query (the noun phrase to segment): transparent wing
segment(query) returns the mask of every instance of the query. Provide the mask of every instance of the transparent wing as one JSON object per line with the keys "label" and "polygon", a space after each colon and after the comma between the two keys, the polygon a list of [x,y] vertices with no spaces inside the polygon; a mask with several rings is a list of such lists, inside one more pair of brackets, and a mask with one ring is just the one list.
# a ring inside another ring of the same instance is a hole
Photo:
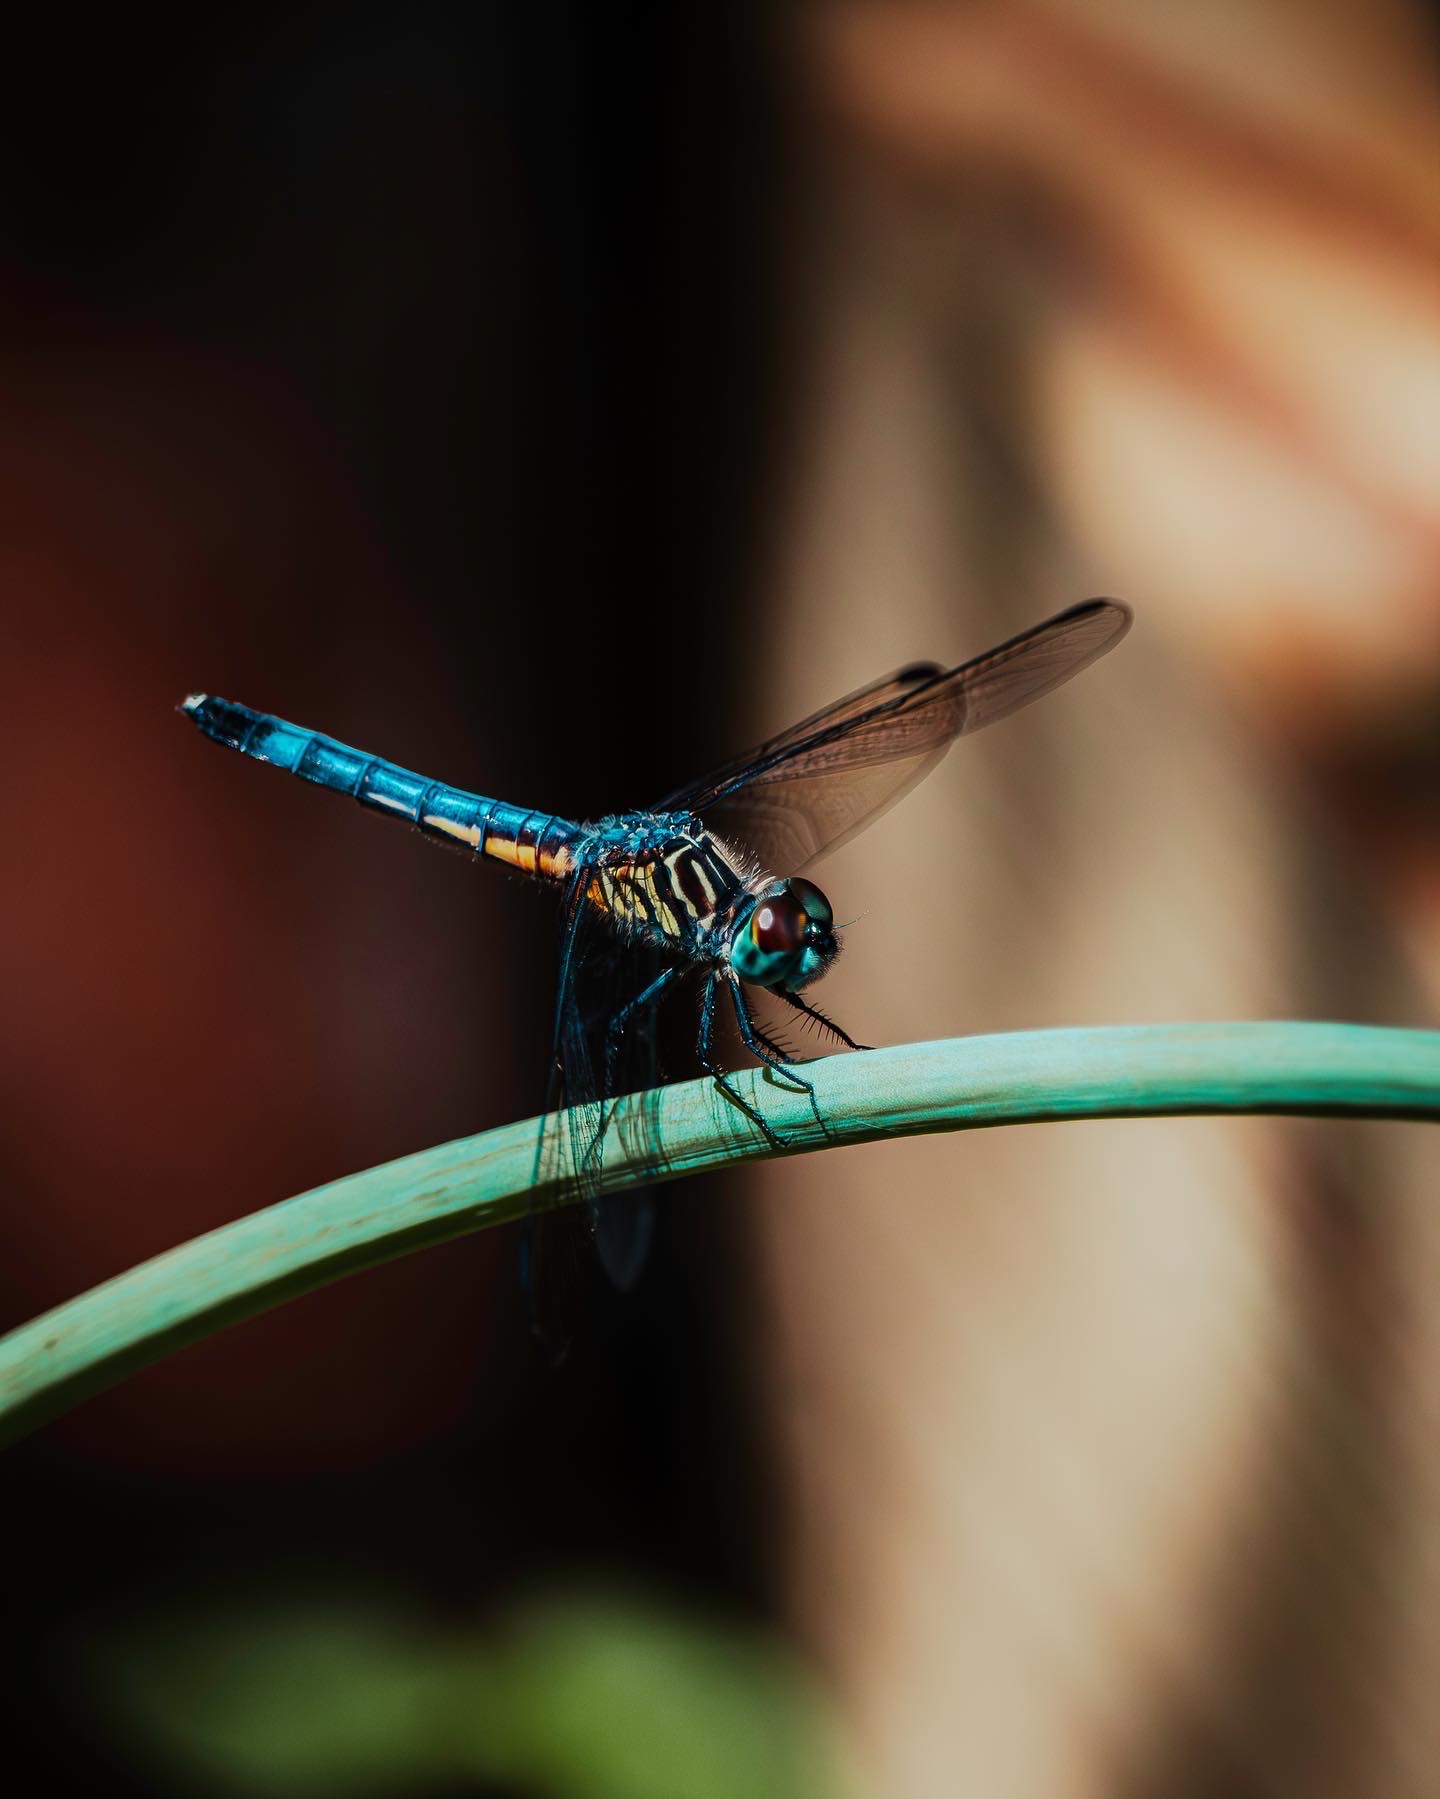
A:
{"label": "transparent wing", "polygon": [[[536,1172],[583,1197],[592,1146],[597,1149],[603,1117],[595,1085],[588,1041],[576,1013],[575,974],[582,963],[592,929],[584,899],[584,870],[572,877],[564,890],[560,955],[550,1064]],[[591,1223],[586,1206],[563,1205],[558,1209],[534,1213],[526,1221],[522,1252],[523,1277],[532,1333],[555,1363],[563,1359],[571,1340],[587,1256]]]}
{"label": "transparent wing", "polygon": [[653,1086],[658,1078],[653,1017],[638,1017],[620,1040],[616,1056],[606,1059],[605,1048],[609,1020],[653,978],[658,959],[642,945],[620,944],[584,894],[593,871],[582,868],[565,887],[551,1067],[538,1169],[556,1179],[574,1202],[532,1216],[525,1229],[524,1270],[533,1332],[554,1360],[561,1360],[585,1305],[596,1259],[615,1286],[625,1290],[634,1284],[646,1259],[653,1227],[653,1200],[647,1192],[600,1196],[608,1103],[617,1093]]}
{"label": "transparent wing", "polygon": [[701,812],[714,829],[749,848],[775,872],[793,872],[840,845],[876,819],[937,764],[955,738],[994,723],[1056,688],[1111,649],[1130,627],[1130,609],[1114,600],[1096,599],[1079,604],[974,659],[948,670],[934,664],[914,664],[857,691],[662,801],[657,809]]}

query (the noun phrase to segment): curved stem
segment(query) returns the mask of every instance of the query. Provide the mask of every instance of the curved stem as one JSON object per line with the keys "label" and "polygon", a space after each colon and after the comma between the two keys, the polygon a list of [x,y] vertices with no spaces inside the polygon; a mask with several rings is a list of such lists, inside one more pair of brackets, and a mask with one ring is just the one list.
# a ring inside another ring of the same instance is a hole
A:
{"label": "curved stem", "polygon": [[[1440,1120],[1440,1033],[1336,1024],[1253,1022],[1044,1031],[906,1045],[806,1064],[816,1104],[761,1068],[729,1077],[787,1142],[783,1153],[708,1079],[654,1089],[619,1102],[607,1134],[603,1185],[608,1192],[772,1156],[874,1139],[1012,1123],[1166,1114],[1274,1112]],[[539,1120],[531,1119],[409,1156],[309,1191],[190,1241],[72,1300],[0,1339],[0,1442],[12,1438],[180,1346],[358,1269],[564,1201],[555,1178],[533,1179]]]}

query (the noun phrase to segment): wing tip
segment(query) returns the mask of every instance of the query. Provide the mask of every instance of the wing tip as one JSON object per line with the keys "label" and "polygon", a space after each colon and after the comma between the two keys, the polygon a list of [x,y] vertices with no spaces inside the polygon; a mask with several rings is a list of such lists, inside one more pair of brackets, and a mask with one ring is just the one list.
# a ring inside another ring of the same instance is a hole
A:
{"label": "wing tip", "polygon": [[1109,616],[1111,628],[1107,643],[1116,643],[1128,632],[1134,621],[1134,610],[1128,603],[1113,596],[1097,596],[1080,603],[1070,611],[1073,616]]}

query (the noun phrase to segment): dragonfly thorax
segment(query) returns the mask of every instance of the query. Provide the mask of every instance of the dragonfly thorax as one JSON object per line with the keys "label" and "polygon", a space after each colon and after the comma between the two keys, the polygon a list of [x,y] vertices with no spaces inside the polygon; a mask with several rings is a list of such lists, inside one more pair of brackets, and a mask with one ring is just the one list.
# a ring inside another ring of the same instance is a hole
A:
{"label": "dragonfly thorax", "polygon": [[726,932],[739,906],[749,903],[749,870],[739,856],[689,814],[626,814],[599,821],[579,848],[579,861],[587,876],[586,896],[624,936],[648,938],[682,959],[711,963],[723,955]]}
{"label": "dragonfly thorax", "polygon": [[764,989],[796,993],[824,975],[839,953],[839,944],[834,932],[832,907],[820,889],[802,876],[769,882],[737,915],[731,930],[727,958],[739,977]]}

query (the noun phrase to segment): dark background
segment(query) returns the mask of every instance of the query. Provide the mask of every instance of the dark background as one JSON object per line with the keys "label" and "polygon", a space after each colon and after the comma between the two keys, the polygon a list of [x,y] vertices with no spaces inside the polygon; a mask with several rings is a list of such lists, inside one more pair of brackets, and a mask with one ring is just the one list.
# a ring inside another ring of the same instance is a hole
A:
{"label": "dark background", "polygon": [[[8,929],[28,945],[5,1115],[0,1307],[11,1325],[156,1251],[316,1182],[540,1107],[552,986],[552,907],[543,896],[211,752],[172,713],[187,690],[219,690],[481,791],[583,817],[649,799],[727,750],[725,701],[765,642],[745,599],[775,477],[777,320],[771,275],[777,132],[753,10],[382,6],[33,22],[5,54],[3,256],[6,737],[25,770],[9,803]],[[764,1615],[763,1514],[730,1365],[739,1256],[719,1206],[696,1189],[635,1301],[603,1322],[604,1348],[553,1375],[530,1353],[508,1230],[371,1273],[186,1352],[8,1453],[0,1505],[8,1536],[6,1760],[35,1770],[16,1790],[161,1791],[98,1730],[72,1675],[89,1633],[133,1607],[221,1594],[265,1568],[362,1571],[398,1583],[441,1616],[469,1616],[559,1567],[598,1567],[744,1615]],[[705,1280],[727,1267],[723,1316]]]}
{"label": "dark background", "polygon": [[[476,791],[578,817],[640,804],[883,667],[976,650],[1093,591],[1136,604],[1123,655],[952,760],[823,877],[860,929],[825,998],[864,1039],[888,1043],[1061,1024],[1321,1017],[1426,1025],[1440,1004],[1435,423],[1434,11],[1394,0],[1155,10],[1139,0],[817,0],[796,8],[343,7],[29,22],[0,57],[0,834],[0,1331],[198,1234],[337,1176],[534,1113],[544,1097],[556,920],[544,894],[205,745],[174,711],[188,691],[221,693]],[[223,1333],[87,1403],[4,1456],[7,1776],[22,1793],[527,1793],[567,1799],[832,1799],[840,1790],[783,1724],[787,1651],[884,1799],[1112,1794],[1428,1798],[1434,1739],[1436,1153],[1423,1126],[1153,1119],[870,1146],[667,1193],[652,1270],[557,1375],[532,1351],[507,1230],[409,1257]],[[629,1779],[578,1780],[607,1754],[630,1758]],[[550,1648],[523,1632],[553,1602]]]}

